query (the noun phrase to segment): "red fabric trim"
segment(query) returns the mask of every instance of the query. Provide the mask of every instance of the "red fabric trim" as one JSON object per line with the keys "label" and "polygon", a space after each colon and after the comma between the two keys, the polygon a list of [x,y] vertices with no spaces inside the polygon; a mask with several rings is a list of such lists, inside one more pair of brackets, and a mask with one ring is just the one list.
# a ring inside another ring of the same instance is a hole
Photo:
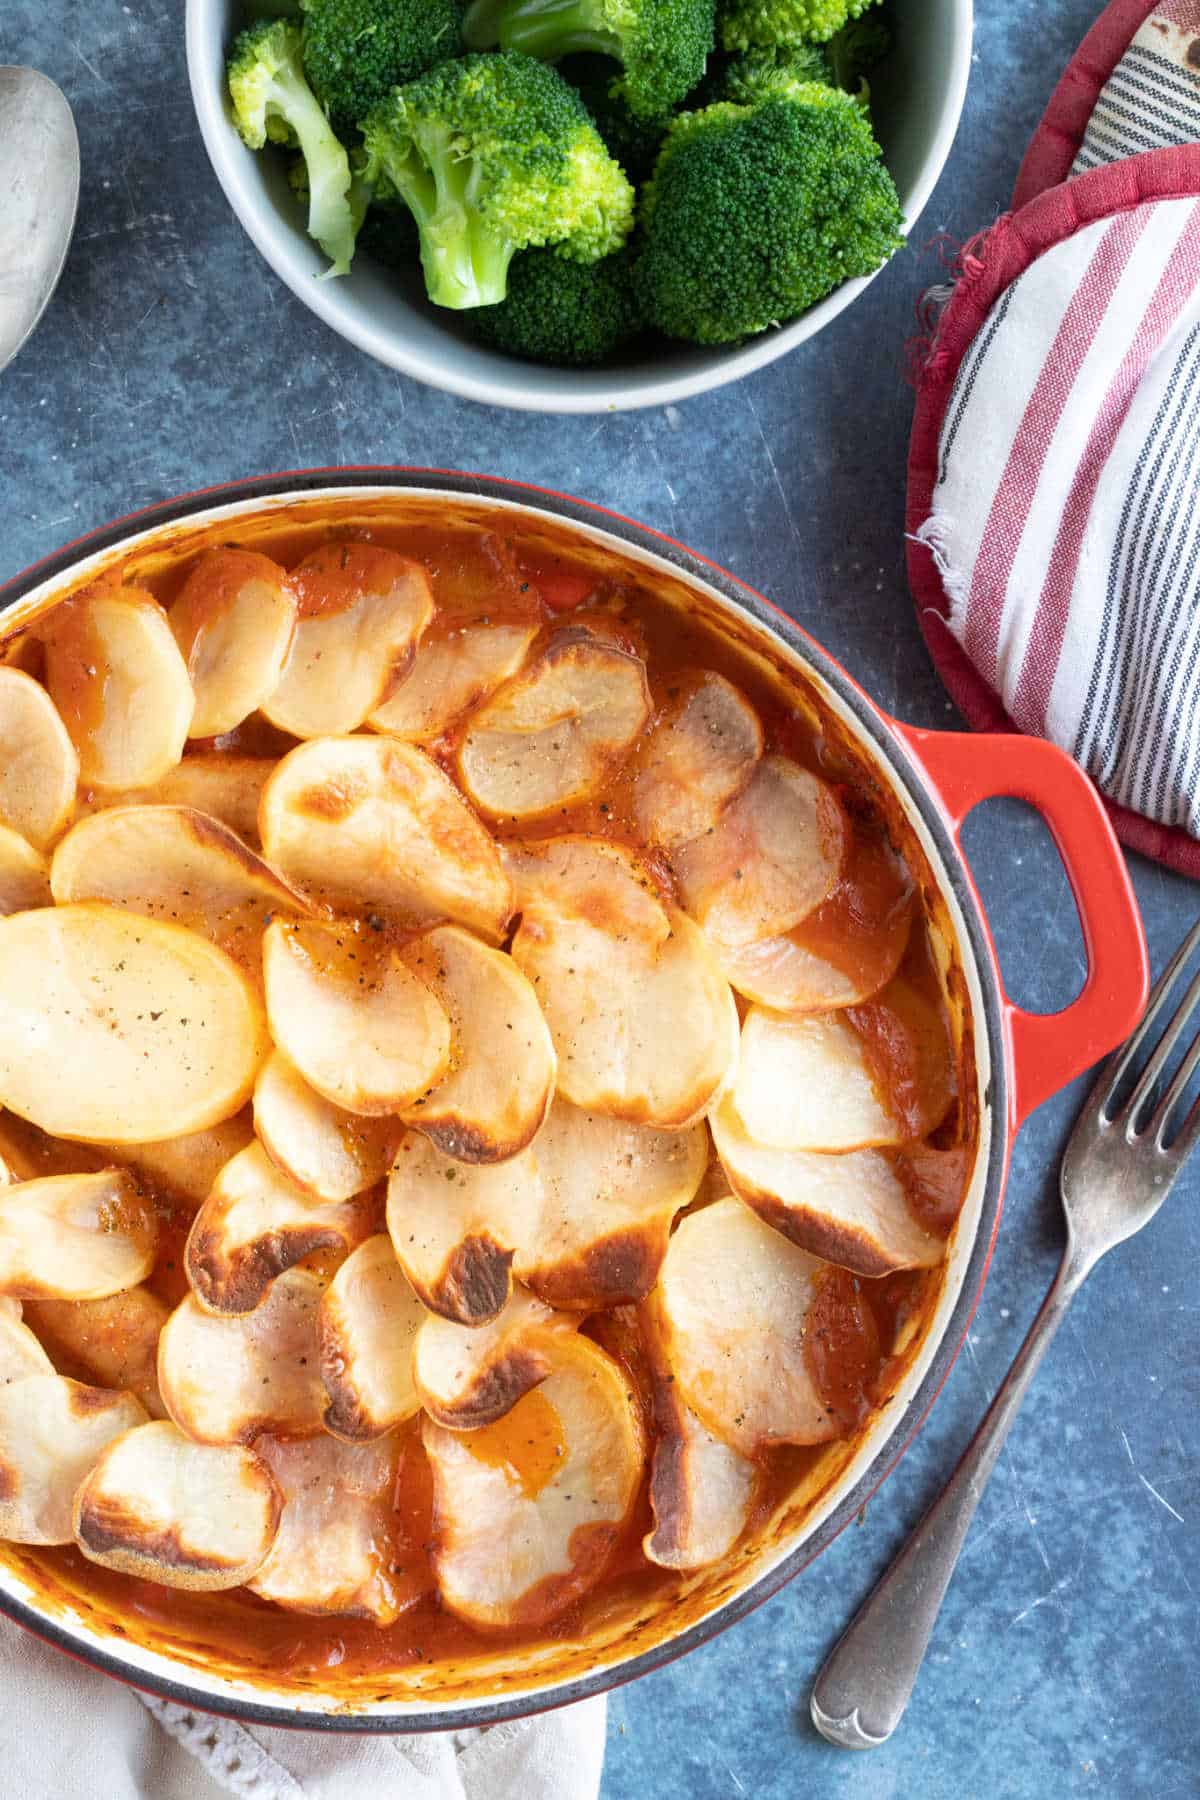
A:
{"label": "red fabric trim", "polygon": [[[966,351],[1002,292],[1040,255],[1087,224],[1153,200],[1200,196],[1200,143],[1158,150],[1110,164],[1048,189],[1015,212],[1003,216],[976,246],[976,261],[957,284],[941,319],[933,349],[920,373],[909,453],[905,523],[908,578],[920,626],[935,665],[954,702],[973,729],[992,732],[1017,730],[994,690],[987,685],[945,623],[950,607],[932,552],[914,536],[929,514],[938,470],[938,446],[946,406]],[[1179,828],[1159,825],[1105,798],[1105,804],[1122,843],[1200,880],[1200,843]],[[1116,0],[1108,16],[1129,0]]]}

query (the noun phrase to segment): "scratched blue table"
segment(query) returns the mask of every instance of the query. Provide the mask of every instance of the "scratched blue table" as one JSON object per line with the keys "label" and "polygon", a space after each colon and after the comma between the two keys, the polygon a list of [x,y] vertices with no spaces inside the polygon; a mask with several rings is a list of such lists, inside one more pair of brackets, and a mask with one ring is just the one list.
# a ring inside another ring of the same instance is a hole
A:
{"label": "scratched blue table", "polygon": [[[178,491],[268,469],[377,460],[481,469],[580,492],[673,533],[742,575],[807,625],[890,710],[927,725],[956,723],[912,620],[901,556],[903,469],[911,401],[900,370],[916,298],[938,270],[927,243],[939,230],[961,240],[1004,207],[1019,159],[1058,70],[1092,18],[1096,0],[983,0],[970,97],[951,161],[907,252],[819,339],[753,379],[674,409],[570,421],[488,410],[433,392],[374,365],[328,332],[281,286],[245,238],[212,179],[189,108],[179,0],[90,0],[82,7],[2,0],[0,61],[35,63],[61,82],[77,113],[85,168],[78,230],[60,291],[38,334],[0,380],[1,578],[93,524]],[[1181,1797],[1200,1791],[1197,1690],[1200,1472],[1197,1258],[1200,1253],[1200,1165],[1151,1228],[1098,1270],[1053,1349],[985,1498],[907,1720],[891,1745],[856,1760],[821,1743],[806,1720],[810,1678],[853,1608],[943,1480],[1009,1362],[1053,1272],[1062,1238],[1054,1170],[1080,1091],[1046,1105],[1020,1137],[993,1272],[970,1336],[926,1430],[856,1528],[757,1615],[695,1654],[612,1697],[603,1800],[788,1800],[801,1795],[920,1800],[1091,1795]],[[1082,954],[1072,901],[1040,822],[1015,804],[991,803],[969,821],[967,838],[1016,999],[1045,1010],[1069,1001],[1081,980]],[[1136,857],[1133,871],[1157,967],[1197,912],[1200,892]]]}

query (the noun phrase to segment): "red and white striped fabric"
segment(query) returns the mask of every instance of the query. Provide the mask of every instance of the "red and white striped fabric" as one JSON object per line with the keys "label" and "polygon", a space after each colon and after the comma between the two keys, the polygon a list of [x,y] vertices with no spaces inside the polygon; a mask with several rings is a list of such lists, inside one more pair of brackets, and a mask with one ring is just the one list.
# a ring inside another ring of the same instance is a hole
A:
{"label": "red and white striped fabric", "polygon": [[1070,173],[1075,175],[1129,155],[1200,139],[1200,0],[1160,0],[1141,24],[1097,98]]}

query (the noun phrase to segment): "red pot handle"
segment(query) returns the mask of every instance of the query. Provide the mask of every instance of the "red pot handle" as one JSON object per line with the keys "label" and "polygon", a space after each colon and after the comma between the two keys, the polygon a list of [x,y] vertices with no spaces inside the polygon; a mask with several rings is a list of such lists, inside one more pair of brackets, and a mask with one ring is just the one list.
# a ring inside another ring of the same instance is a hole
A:
{"label": "red pot handle", "polygon": [[1001,987],[1001,1002],[1013,1073],[1011,1119],[1013,1130],[1044,1101],[1127,1037],[1144,1009],[1149,982],[1147,954],[1141,921],[1128,870],[1099,794],[1088,777],[1066,753],[1045,740],[1014,734],[972,734],[923,730],[891,722],[935,791],[958,843],[964,819],[979,801],[1000,795],[1030,802],[1045,819],[1065,868],[1077,908],[1087,959],[1087,978],[1074,1002],[1052,1014],[1033,1014],[1011,1003]]}

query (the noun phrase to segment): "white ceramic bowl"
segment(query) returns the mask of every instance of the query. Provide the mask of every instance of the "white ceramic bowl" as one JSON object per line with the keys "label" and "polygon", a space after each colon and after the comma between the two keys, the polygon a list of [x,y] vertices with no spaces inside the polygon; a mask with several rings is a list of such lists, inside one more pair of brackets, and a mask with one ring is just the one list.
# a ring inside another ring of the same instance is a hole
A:
{"label": "white ceramic bowl", "polygon": [[[316,314],[349,341],[389,366],[439,388],[485,403],[554,413],[585,413],[667,404],[722,385],[775,360],[822,329],[861,294],[872,277],[852,279],[796,321],[733,349],[670,346],[661,341],[609,367],[578,371],[549,368],[508,357],[473,343],[448,312],[427,305],[418,273],[407,280],[362,258],[346,279],[318,280],[326,261],[299,225],[280,157],[255,155],[244,147],[230,123],[223,74],[225,51],[242,15],[240,0],[186,0],[186,40],[190,82],[199,125],[215,172],[240,221],[271,267]],[[972,0],[894,0],[895,43],[887,63],[871,77],[873,118],[910,232],[928,199],[951,148],[966,92],[972,39]]]}

